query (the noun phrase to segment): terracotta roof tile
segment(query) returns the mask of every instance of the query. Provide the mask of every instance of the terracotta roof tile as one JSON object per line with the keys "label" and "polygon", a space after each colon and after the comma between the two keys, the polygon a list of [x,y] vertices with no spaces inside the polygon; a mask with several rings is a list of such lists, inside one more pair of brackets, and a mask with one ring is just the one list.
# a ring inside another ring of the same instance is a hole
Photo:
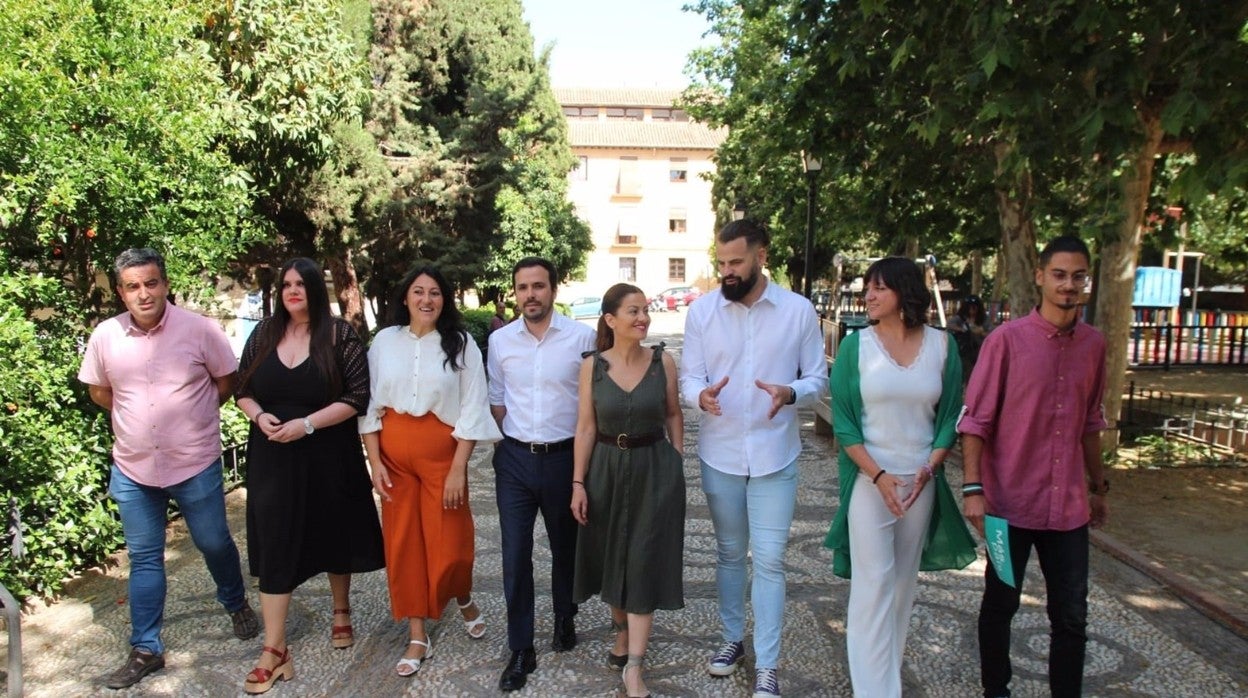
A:
{"label": "terracotta roof tile", "polygon": [[557,99],[562,106],[640,107],[673,107],[683,90],[666,88],[563,88],[555,87],[554,91]]}
{"label": "terracotta roof tile", "polygon": [[713,129],[696,122],[648,122],[615,120],[605,121],[587,121],[569,120],[569,141],[573,147],[622,148],[658,148],[715,150],[727,135],[726,129]]}

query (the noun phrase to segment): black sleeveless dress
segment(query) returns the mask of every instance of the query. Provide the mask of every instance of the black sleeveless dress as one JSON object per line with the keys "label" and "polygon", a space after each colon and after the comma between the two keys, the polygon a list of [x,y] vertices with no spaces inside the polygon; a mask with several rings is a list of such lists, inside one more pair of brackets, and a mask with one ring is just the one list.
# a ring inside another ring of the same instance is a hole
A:
{"label": "black sleeveless dress", "polygon": [[[649,445],[627,449],[596,442],[585,477],[588,505],[588,523],[578,533],[574,594],[577,604],[598,593],[606,604],[639,614],[683,608],[683,552],[685,509],[685,486],[682,458],[666,438]],[[663,346],[654,346],[651,364],[641,382],[630,392],[623,391],[607,373],[607,361],[595,353],[592,392],[599,435],[646,434],[663,430],[666,414],[666,373],[661,359]]]}
{"label": "black sleeveless dress", "polygon": [[[272,442],[254,423],[249,432],[247,463],[247,549],[250,574],[259,578],[259,591],[274,594],[288,593],[305,581],[322,572],[345,574],[376,570],[385,566],[381,532],[356,420],[352,418],[289,443]],[[299,419],[335,401],[347,402],[363,413],[368,403],[368,368],[363,345],[348,323],[335,321],[336,349],[343,393],[332,400],[327,395],[327,380],[310,358],[292,369],[282,364],[275,351],[261,359],[240,397],[251,397],[280,420]],[[239,371],[244,375],[253,361],[259,326],[247,342]]]}

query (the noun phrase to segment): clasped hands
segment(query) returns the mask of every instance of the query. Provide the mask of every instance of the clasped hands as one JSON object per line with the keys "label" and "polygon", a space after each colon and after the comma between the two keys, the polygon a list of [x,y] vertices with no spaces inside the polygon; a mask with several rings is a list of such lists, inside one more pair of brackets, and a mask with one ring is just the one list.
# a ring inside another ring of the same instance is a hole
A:
{"label": "clasped hands", "polygon": [[274,415],[267,412],[263,412],[254,420],[262,432],[271,441],[281,443],[293,442],[306,436],[306,430],[301,418],[293,419],[283,422]]}
{"label": "clasped hands", "polygon": [[893,515],[899,518],[903,517],[906,511],[914,504],[926,485],[933,478],[930,469],[925,467],[917,472],[910,493],[903,499],[898,496],[899,488],[905,487],[905,482],[899,477],[886,472],[880,475],[875,485],[886,506]]}
{"label": "clasped hands", "polygon": [[[755,380],[755,386],[767,393],[771,400],[771,404],[767,417],[772,420],[781,408],[787,405],[790,398],[794,393],[788,385],[764,383],[760,380]],[[722,410],[718,397],[729,381],[729,377],[725,376],[718,382],[704,389],[699,393],[698,406],[702,410],[716,416],[722,416]]]}

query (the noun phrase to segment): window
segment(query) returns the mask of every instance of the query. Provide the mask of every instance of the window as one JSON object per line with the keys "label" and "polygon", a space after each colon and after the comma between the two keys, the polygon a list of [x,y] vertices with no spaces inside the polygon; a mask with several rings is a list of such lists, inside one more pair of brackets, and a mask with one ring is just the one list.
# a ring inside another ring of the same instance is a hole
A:
{"label": "window", "polygon": [[621,257],[619,260],[619,281],[632,283],[636,283],[636,257]]}
{"label": "window", "polygon": [[569,173],[569,179],[573,181],[587,181],[587,176],[588,156],[578,156],[577,160],[577,164]]}
{"label": "window", "polygon": [[674,109],[671,115],[671,119],[674,121],[686,122],[690,120],[686,111],[678,109]]}
{"label": "window", "polygon": [[654,121],[670,121],[672,117],[672,109],[663,108],[665,109],[656,108],[651,110],[651,119]]}
{"label": "window", "polygon": [[625,117],[625,109],[616,107],[607,107],[605,110],[608,119],[621,119]]}
{"label": "window", "polygon": [[668,263],[669,267],[668,272],[669,282],[678,283],[685,283],[685,264],[686,260],[683,258],[669,258]]}
{"label": "window", "polygon": [[642,121],[644,117],[644,110],[639,108],[630,108],[625,110],[625,119],[628,120]]}
{"label": "window", "polygon": [[681,208],[674,208],[669,210],[669,233],[683,234],[687,232],[687,214],[685,209]]}
{"label": "window", "polygon": [[686,158],[671,158],[669,166],[669,181],[676,183],[683,183],[688,181],[688,166]]}
{"label": "window", "polygon": [[641,197],[641,175],[638,161],[636,157],[621,157],[619,164],[619,172],[615,195],[622,197]]}

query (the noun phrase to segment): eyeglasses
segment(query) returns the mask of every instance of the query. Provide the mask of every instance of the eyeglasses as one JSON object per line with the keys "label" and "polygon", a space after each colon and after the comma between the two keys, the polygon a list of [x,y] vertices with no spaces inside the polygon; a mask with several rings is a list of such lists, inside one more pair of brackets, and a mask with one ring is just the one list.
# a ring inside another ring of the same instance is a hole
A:
{"label": "eyeglasses", "polygon": [[1089,283],[1089,275],[1085,272],[1080,272],[1068,275],[1064,270],[1053,270],[1048,273],[1059,286],[1068,283],[1077,288],[1083,288]]}

